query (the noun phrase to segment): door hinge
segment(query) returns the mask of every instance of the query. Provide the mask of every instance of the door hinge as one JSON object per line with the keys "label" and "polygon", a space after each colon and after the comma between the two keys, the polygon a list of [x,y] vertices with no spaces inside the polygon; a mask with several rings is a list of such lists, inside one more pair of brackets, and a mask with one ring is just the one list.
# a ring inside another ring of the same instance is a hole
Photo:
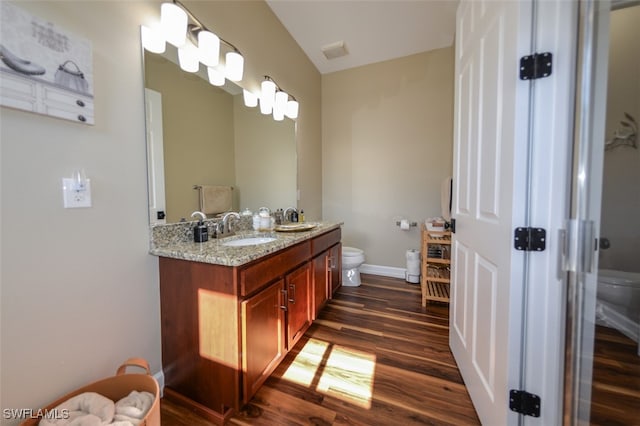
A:
{"label": "door hinge", "polygon": [[540,413],[541,401],[539,396],[525,391],[518,390],[510,389],[509,407],[511,410],[524,415],[535,417],[540,417]]}
{"label": "door hinge", "polygon": [[516,250],[529,251],[544,251],[546,247],[546,230],[542,228],[530,227],[519,227],[515,229],[514,236],[514,246]]}
{"label": "door hinge", "polygon": [[520,80],[529,80],[548,77],[552,72],[552,61],[553,55],[549,52],[545,52],[543,53],[536,53],[527,56],[523,56],[520,60]]}

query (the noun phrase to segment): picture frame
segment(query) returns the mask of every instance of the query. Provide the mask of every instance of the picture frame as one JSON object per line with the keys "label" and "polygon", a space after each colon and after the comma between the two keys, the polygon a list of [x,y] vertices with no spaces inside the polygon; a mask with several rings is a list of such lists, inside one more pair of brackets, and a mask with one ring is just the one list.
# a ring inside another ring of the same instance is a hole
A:
{"label": "picture frame", "polygon": [[73,34],[53,23],[34,16],[10,2],[2,1],[0,7],[0,105],[7,107],[91,125],[94,125],[93,65],[92,48],[90,40]]}

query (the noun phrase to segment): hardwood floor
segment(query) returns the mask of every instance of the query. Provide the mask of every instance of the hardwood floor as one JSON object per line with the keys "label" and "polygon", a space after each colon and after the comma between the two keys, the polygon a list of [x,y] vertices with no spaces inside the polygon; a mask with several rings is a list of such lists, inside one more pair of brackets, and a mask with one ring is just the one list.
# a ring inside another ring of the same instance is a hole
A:
{"label": "hardwood floor", "polygon": [[[421,307],[419,286],[402,280],[363,274],[361,287],[342,287],[334,299],[330,300],[318,318],[246,407],[229,422],[236,425],[384,425],[391,424],[414,425],[475,425],[480,424],[448,346],[448,306],[431,304],[426,308]],[[207,421],[164,399],[161,405],[162,426],[200,426],[211,425]]]}
{"label": "hardwood floor", "polygon": [[[320,316],[242,412],[233,417],[230,423],[236,425],[446,425],[475,425],[480,424],[448,347],[448,306],[431,304],[425,309],[420,306],[419,287],[397,279],[362,274],[363,286],[354,288],[343,287],[324,309]],[[615,330],[598,326],[596,331],[591,420],[591,425],[640,425],[640,364],[635,343]],[[169,401],[161,400],[162,426],[211,426],[210,422]]]}
{"label": "hardwood floor", "polygon": [[636,343],[616,330],[601,326],[596,326],[594,349],[593,380],[592,387],[591,414],[591,425],[621,426],[640,425],[640,358],[637,353],[638,347]]}

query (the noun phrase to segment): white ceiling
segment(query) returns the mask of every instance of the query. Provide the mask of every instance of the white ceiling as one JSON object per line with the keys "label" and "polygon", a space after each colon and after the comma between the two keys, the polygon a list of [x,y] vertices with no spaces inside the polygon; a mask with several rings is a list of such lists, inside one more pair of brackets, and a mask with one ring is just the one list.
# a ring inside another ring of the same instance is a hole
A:
{"label": "white ceiling", "polygon": [[[452,45],[455,31],[455,16],[458,0],[265,0],[271,9],[322,74],[405,56]],[[344,41],[348,54],[331,60],[326,59],[321,50],[323,46],[339,41]]]}

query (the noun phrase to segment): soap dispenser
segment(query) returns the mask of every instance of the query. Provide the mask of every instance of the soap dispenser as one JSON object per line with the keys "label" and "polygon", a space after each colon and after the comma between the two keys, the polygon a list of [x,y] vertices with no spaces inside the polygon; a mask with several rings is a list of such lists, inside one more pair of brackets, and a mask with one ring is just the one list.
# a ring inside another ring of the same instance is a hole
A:
{"label": "soap dispenser", "polygon": [[191,217],[199,216],[199,220],[197,224],[194,228],[194,242],[200,243],[208,241],[208,227],[204,223],[204,219],[207,217],[201,212],[197,211],[192,213]]}

